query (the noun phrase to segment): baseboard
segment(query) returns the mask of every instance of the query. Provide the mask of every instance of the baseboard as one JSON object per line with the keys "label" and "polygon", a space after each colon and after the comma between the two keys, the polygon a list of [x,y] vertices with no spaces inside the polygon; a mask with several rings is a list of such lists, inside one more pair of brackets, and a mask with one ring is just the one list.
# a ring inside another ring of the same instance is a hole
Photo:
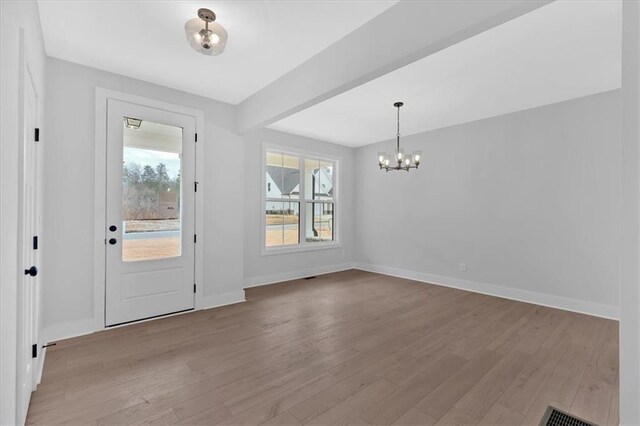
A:
{"label": "baseboard", "polygon": [[617,320],[619,319],[619,307],[612,305],[602,304],[560,296],[534,292],[526,290],[510,288],[489,284],[449,277],[385,266],[362,263],[355,263],[355,269],[408,279],[443,286],[510,299],[589,315]]}
{"label": "baseboard", "polygon": [[[71,338],[89,334],[101,330],[96,330],[95,319],[91,318],[71,322],[67,322],[48,326],[45,331],[45,342],[49,343],[57,341]],[[209,296],[204,296],[198,305],[195,309],[207,309],[237,303],[245,301],[244,291],[239,291],[231,292]]]}
{"label": "baseboard", "polygon": [[245,302],[245,294],[243,290],[238,291],[230,292],[208,296],[203,296],[202,299],[196,308],[198,310],[203,309],[207,309],[233,304],[243,302]]}
{"label": "baseboard", "polygon": [[93,318],[88,318],[80,320],[56,324],[47,326],[45,330],[45,342],[48,343],[55,342],[61,340],[80,336],[93,333],[95,326],[95,322]]}
{"label": "baseboard", "polygon": [[354,265],[351,261],[346,263],[329,265],[303,269],[294,271],[289,271],[281,273],[255,277],[245,278],[245,288],[248,288],[288,281],[316,275],[320,275],[348,270],[354,268]]}
{"label": "baseboard", "polygon": [[37,386],[41,383],[43,372],[47,347],[42,347],[41,350],[39,360],[38,370],[36,373],[37,375],[36,388],[37,390]]}

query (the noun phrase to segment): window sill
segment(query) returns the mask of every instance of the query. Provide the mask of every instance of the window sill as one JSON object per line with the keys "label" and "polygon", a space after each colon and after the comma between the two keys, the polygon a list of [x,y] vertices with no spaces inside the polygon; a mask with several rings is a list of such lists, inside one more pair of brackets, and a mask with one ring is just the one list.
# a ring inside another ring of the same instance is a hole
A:
{"label": "window sill", "polygon": [[341,243],[337,242],[327,243],[309,244],[302,246],[293,246],[275,247],[267,248],[263,247],[261,255],[265,256],[298,253],[305,252],[321,250],[341,248],[342,247]]}

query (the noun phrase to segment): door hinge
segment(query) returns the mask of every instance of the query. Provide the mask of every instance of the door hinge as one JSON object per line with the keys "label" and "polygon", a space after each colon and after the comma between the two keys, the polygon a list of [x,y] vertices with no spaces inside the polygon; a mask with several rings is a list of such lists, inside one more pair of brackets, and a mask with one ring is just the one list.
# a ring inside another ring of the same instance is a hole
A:
{"label": "door hinge", "polygon": [[197,241],[197,234],[194,234],[194,243],[198,242]]}
{"label": "door hinge", "polygon": [[196,285],[194,282],[193,288],[193,292],[196,293]]}
{"label": "door hinge", "polygon": [[195,133],[195,142],[198,142],[198,135],[199,134]]}
{"label": "door hinge", "polygon": [[33,239],[33,250],[37,250],[38,248],[38,236],[34,236]]}
{"label": "door hinge", "polygon": [[37,358],[37,344],[33,344],[32,347],[32,358]]}
{"label": "door hinge", "polygon": [[194,191],[197,192],[198,190],[198,186],[199,182],[195,181],[197,182],[194,182]]}
{"label": "door hinge", "polygon": [[39,128],[35,128],[34,131],[34,140],[35,142],[39,142]]}

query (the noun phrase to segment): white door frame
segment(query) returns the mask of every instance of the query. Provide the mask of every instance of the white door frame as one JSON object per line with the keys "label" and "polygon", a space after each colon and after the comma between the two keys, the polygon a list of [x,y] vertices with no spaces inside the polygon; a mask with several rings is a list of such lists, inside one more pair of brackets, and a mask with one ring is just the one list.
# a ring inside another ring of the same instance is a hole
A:
{"label": "white door frame", "polygon": [[195,180],[199,182],[198,191],[195,195],[195,233],[201,235],[195,246],[195,280],[196,284],[195,301],[195,309],[200,309],[203,305],[203,287],[204,266],[202,245],[204,241],[204,203],[202,190],[204,179],[204,151],[205,139],[204,112],[200,110],[103,88],[96,87],[95,97],[96,101],[95,108],[94,199],[94,332],[105,329],[106,254],[105,236],[106,222],[106,160],[107,138],[107,99],[112,99],[190,116],[195,118],[198,141],[196,145],[196,161]]}
{"label": "white door frame", "polygon": [[[42,332],[40,320],[41,316],[41,305],[35,297],[41,297],[40,285],[41,281],[41,261],[40,250],[34,254],[34,265],[25,265],[24,253],[25,247],[29,247],[31,243],[30,237],[25,234],[25,220],[32,220],[25,217],[25,151],[30,143],[33,151],[34,161],[33,189],[35,193],[32,209],[35,216],[31,237],[39,234],[41,227],[40,219],[42,188],[40,179],[42,164],[40,160],[38,143],[35,139],[35,129],[40,127],[39,105],[40,95],[31,72],[25,40],[24,30],[20,28],[19,41],[19,56],[18,121],[19,142],[18,151],[18,203],[19,209],[17,217],[18,221],[17,240],[17,280],[14,285],[23,287],[16,293],[18,305],[16,311],[16,379],[14,383],[16,418],[16,422],[22,423],[26,417],[31,394],[36,388],[40,381],[41,367],[43,357],[42,348]],[[29,394],[26,407],[22,406],[23,396],[21,389],[22,384],[17,380],[21,378],[19,371],[23,365],[23,357],[31,355],[30,344],[35,344],[37,357],[30,359],[30,375],[25,391]],[[21,308],[20,294],[24,291],[25,285],[30,285],[31,298],[29,330],[24,330],[21,316],[24,314]],[[29,86],[33,93],[34,106],[34,117],[29,128],[25,127],[25,110],[27,93]],[[25,278],[23,271],[30,266],[35,266],[40,270],[37,277]],[[22,333],[31,333],[31,341],[26,350],[22,347],[23,341]],[[9,343],[8,348],[13,347]]]}

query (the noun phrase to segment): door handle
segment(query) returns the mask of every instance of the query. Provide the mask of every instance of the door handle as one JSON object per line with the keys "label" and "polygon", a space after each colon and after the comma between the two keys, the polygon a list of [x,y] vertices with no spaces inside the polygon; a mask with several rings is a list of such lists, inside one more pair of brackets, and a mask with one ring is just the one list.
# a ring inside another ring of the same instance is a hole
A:
{"label": "door handle", "polygon": [[36,266],[32,266],[28,269],[25,269],[25,275],[29,275],[32,277],[33,277],[37,276],[38,272],[38,270]]}
{"label": "door handle", "polygon": [[112,238],[110,239],[109,240],[109,244],[114,245],[117,243],[117,239],[113,238]]}

